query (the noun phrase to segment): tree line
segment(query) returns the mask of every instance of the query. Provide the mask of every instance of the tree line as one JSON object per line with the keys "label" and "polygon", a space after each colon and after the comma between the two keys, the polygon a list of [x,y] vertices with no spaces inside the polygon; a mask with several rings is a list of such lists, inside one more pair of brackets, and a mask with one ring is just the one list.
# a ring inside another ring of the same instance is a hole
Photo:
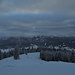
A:
{"label": "tree line", "polygon": [[42,60],[49,61],[59,61],[70,62],[74,62],[75,64],[75,51],[73,50],[69,51],[71,50],[65,50],[67,49],[62,50],[61,48],[59,49],[53,48],[39,47],[36,49],[35,50],[32,46],[32,48],[28,47],[27,49],[23,47],[24,48],[20,48],[18,45],[12,50],[7,51],[9,52],[2,52],[0,49],[0,60],[5,59],[3,58],[7,58],[13,56],[13,57],[15,60],[20,59],[20,56],[18,55],[25,54],[27,55],[28,53],[35,52],[40,52],[40,57]]}
{"label": "tree line", "polygon": [[40,53],[40,57],[42,60],[49,61],[60,61],[67,62],[71,62],[75,63],[75,51],[73,49],[72,51],[66,50],[48,50],[44,51],[41,51]]}
{"label": "tree line", "polygon": [[20,58],[19,55],[24,54],[26,54],[27,56],[28,51],[27,50],[23,48],[24,49],[21,49],[17,47],[15,48],[13,49],[15,50],[11,50],[7,52],[1,52],[1,49],[0,52],[0,60],[10,57],[14,56],[12,57],[16,60]]}

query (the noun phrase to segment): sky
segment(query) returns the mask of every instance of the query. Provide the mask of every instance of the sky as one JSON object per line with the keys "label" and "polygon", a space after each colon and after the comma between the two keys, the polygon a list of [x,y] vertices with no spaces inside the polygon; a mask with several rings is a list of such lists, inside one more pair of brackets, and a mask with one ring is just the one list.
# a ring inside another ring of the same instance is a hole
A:
{"label": "sky", "polygon": [[43,35],[48,36],[52,35],[59,36],[75,36],[75,0],[0,0],[0,36],[32,36]]}

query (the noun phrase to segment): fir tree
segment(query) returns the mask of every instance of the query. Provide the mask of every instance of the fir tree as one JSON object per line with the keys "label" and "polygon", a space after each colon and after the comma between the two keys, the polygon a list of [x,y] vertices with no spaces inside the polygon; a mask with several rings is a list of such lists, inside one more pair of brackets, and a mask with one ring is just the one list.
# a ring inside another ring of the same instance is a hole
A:
{"label": "fir tree", "polygon": [[0,60],[4,59],[3,58],[3,54],[0,49]]}
{"label": "fir tree", "polygon": [[13,55],[15,60],[19,59],[19,52],[20,54],[19,50],[20,51],[18,46],[17,46],[14,51]]}

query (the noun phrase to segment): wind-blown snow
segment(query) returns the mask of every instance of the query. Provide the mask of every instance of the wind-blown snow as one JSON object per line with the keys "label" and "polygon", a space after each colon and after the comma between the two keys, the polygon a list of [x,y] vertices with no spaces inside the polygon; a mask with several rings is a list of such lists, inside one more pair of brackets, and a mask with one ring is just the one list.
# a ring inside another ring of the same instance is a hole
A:
{"label": "wind-blown snow", "polygon": [[52,62],[47,62],[40,59],[39,57],[39,53],[28,53],[28,55],[22,54],[24,55],[20,55],[20,60],[14,60],[13,57],[4,59],[2,60],[0,60],[0,75],[75,75],[75,64],[73,63],[59,62],[54,62],[50,61]]}

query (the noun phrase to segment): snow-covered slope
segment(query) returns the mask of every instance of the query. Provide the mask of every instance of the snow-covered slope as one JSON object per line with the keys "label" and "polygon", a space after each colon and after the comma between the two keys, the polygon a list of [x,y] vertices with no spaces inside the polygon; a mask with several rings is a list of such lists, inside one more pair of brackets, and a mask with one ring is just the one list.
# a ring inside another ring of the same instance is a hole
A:
{"label": "snow-covered slope", "polygon": [[42,61],[39,57],[39,53],[29,53],[28,55],[22,54],[24,55],[20,55],[20,60],[14,60],[13,57],[1,60],[0,61],[0,75],[75,75],[75,64],[73,63],[59,62],[50,62]]}

